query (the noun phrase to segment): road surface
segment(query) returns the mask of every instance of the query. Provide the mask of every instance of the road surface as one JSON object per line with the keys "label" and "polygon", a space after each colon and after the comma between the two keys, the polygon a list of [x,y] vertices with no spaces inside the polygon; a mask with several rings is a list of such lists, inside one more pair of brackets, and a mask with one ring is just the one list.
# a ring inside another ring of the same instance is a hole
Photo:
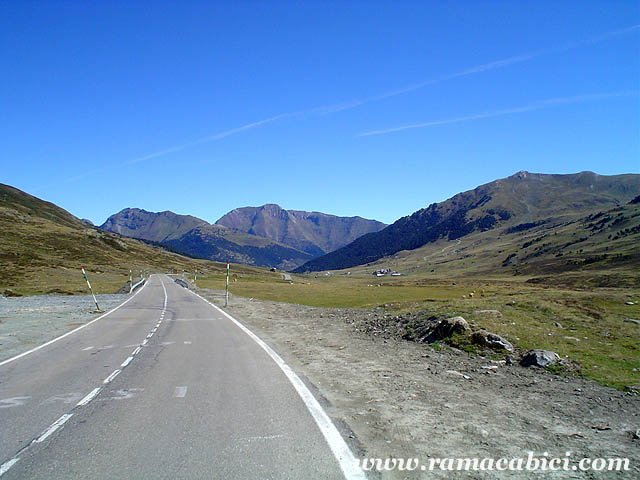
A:
{"label": "road surface", "polygon": [[144,287],[127,302],[104,317],[30,354],[0,364],[0,473],[2,480],[22,478],[51,479],[95,478],[248,479],[325,479],[364,478],[363,474],[351,466],[354,458],[337,430],[297,376],[270,349],[223,312],[163,275],[153,275]]}

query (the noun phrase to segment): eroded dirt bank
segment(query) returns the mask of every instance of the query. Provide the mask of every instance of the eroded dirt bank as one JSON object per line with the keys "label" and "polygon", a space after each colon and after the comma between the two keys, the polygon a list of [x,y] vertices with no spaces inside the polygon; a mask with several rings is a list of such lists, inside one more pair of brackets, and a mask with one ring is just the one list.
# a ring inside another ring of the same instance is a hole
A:
{"label": "eroded dirt bank", "polygon": [[[431,458],[458,457],[526,457],[528,451],[562,458],[570,451],[572,459],[622,457],[630,458],[631,471],[619,474],[610,472],[480,473],[432,472],[428,473],[384,472],[382,478],[632,478],[640,476],[640,440],[633,437],[640,427],[640,396],[599,386],[592,381],[553,375],[543,370],[515,365],[509,366],[448,348],[437,350],[430,346],[372,333],[371,326],[385,320],[382,312],[374,310],[329,309],[255,300],[233,296],[227,310],[270,344],[300,374],[306,377],[328,401],[327,412],[339,422],[344,421],[355,435],[365,457],[398,458],[417,457],[424,462]],[[222,297],[219,292],[201,290],[198,292],[220,305]]]}

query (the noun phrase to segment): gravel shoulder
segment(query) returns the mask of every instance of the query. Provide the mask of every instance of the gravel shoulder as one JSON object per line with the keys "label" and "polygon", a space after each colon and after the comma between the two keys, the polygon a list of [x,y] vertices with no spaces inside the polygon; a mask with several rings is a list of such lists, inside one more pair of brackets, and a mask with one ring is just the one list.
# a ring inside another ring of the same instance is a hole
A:
{"label": "gravel shoulder", "polygon": [[[514,458],[527,456],[528,452],[562,458],[571,451],[571,459],[629,457],[631,470],[625,473],[605,472],[546,472],[539,478],[632,478],[640,475],[640,441],[634,435],[640,428],[640,396],[607,388],[588,380],[551,374],[544,370],[497,363],[488,359],[445,347],[437,350],[430,346],[379,334],[370,327],[384,321],[384,313],[377,310],[331,309],[256,300],[233,296],[227,310],[272,346],[300,374],[307,378],[328,401],[327,411],[336,421],[346,423],[361,445],[361,455],[368,458],[419,458],[423,463],[432,458],[469,457]],[[476,473],[434,471],[422,477],[414,472],[382,472],[383,479],[420,478],[518,478],[517,473],[502,472]],[[219,305],[225,304],[220,291],[198,290],[202,295]]]}
{"label": "gravel shoulder", "polygon": [[[95,311],[95,305],[91,296],[40,295],[36,296],[14,297],[10,298],[0,297],[0,362],[44,343],[90,321],[98,316]],[[105,294],[96,296],[100,308],[106,312],[124,302],[130,296],[122,294]]]}

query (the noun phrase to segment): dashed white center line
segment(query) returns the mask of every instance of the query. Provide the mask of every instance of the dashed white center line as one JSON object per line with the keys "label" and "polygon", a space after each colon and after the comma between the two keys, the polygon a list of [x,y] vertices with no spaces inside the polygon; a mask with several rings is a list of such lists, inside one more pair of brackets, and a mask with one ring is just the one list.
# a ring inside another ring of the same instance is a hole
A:
{"label": "dashed white center line", "polygon": [[121,364],[121,368],[124,368],[128,366],[129,364],[133,359],[133,358],[134,357],[130,356]]}
{"label": "dashed white center line", "polygon": [[72,414],[64,414],[46,430],[42,433],[40,437],[35,440],[35,443],[41,443],[52,434],[65,423],[74,415]]}
{"label": "dashed white center line", "polygon": [[82,351],[88,351],[93,349],[95,347],[93,346],[89,346],[87,347],[82,349]]}
{"label": "dashed white center line", "polygon": [[142,349],[141,346],[138,346],[132,353],[131,355],[134,356],[138,354],[141,350]]}
{"label": "dashed white center line", "polygon": [[174,397],[179,398],[184,398],[186,395],[188,386],[178,386],[176,387],[175,388]]}
{"label": "dashed white center line", "polygon": [[148,343],[148,339],[145,339],[142,343],[143,347],[144,346]]}
{"label": "dashed white center line", "polygon": [[86,405],[97,396],[101,389],[102,388],[98,387],[93,390],[79,402],[78,402],[77,406],[84,406]]}
{"label": "dashed white center line", "polygon": [[193,343],[190,341],[184,341],[185,346],[186,345],[189,345]]}
{"label": "dashed white center line", "polygon": [[122,370],[118,369],[111,374],[103,381],[103,384],[107,384],[111,382],[115,377],[121,373],[121,371]]}
{"label": "dashed white center line", "polygon": [[1,465],[0,466],[0,476],[1,476],[5,473],[14,465],[18,462],[19,458],[14,458],[10,460]]}

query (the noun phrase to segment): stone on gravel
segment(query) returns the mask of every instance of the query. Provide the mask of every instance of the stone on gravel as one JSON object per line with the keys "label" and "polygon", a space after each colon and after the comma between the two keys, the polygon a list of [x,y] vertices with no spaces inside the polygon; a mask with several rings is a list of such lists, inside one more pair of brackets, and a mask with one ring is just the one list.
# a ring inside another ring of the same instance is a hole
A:
{"label": "stone on gravel", "polygon": [[9,289],[5,289],[4,293],[2,294],[6,297],[21,297],[22,295]]}
{"label": "stone on gravel", "polygon": [[545,367],[556,364],[560,359],[559,355],[553,351],[539,350],[531,350],[524,355],[520,362],[521,365],[525,367],[534,366],[541,367]]}
{"label": "stone on gravel", "polygon": [[486,346],[492,349],[497,350],[505,350],[509,352],[514,352],[514,347],[510,342],[496,334],[489,332],[485,330],[480,330],[472,333],[472,340],[476,343],[480,345]]}

